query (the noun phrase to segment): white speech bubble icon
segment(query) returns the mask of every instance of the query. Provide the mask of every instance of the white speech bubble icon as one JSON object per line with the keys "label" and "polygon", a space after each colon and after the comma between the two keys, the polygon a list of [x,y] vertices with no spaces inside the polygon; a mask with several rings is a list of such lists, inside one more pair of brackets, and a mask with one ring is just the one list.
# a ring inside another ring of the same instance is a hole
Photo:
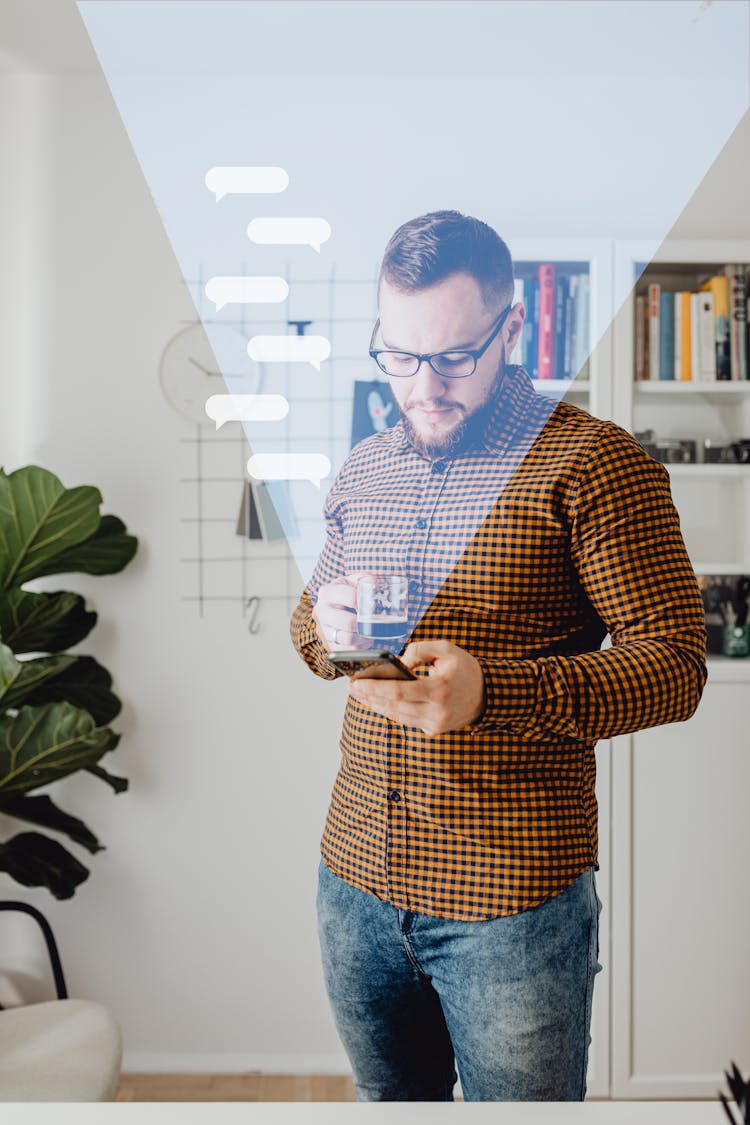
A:
{"label": "white speech bubble icon", "polygon": [[228,304],[273,303],[280,303],[287,299],[289,292],[289,285],[282,277],[260,277],[229,276],[210,278],[205,287],[205,295],[215,305],[217,313]]}
{"label": "white speech bubble icon", "polygon": [[205,179],[206,187],[215,194],[217,204],[227,194],[280,193],[288,187],[289,177],[285,170],[279,167],[225,166],[212,167],[206,174]]}
{"label": "white speech bubble icon", "polygon": [[283,395],[272,394],[264,395],[241,394],[211,395],[205,405],[206,415],[216,422],[216,430],[229,421],[259,421],[263,422],[283,420],[289,414],[289,402]]}
{"label": "white speech bubble icon", "polygon": [[326,455],[315,453],[282,453],[276,454],[268,453],[252,455],[247,463],[247,471],[254,479],[265,480],[308,480],[319,489],[321,485],[321,480],[331,473],[331,463]]}
{"label": "white speech bubble icon", "polygon": [[249,357],[257,362],[307,362],[319,371],[321,362],[329,358],[331,349],[329,340],[323,336],[309,335],[300,335],[270,336],[254,336],[248,341],[247,350]]}
{"label": "white speech bubble icon", "polygon": [[331,235],[331,228],[328,222],[321,218],[297,218],[282,217],[278,218],[256,218],[249,223],[247,231],[249,239],[256,244],[268,244],[291,245],[300,244],[309,245],[319,253],[321,244],[327,241]]}

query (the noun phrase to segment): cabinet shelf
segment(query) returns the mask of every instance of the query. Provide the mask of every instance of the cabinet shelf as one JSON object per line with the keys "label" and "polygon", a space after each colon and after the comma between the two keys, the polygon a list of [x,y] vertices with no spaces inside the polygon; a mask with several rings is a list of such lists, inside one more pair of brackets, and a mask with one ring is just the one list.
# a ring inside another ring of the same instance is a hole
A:
{"label": "cabinet shelf", "polygon": [[713,396],[738,395],[750,395],[750,380],[703,381],[659,380],[633,380],[633,387],[635,395],[709,395]]}
{"label": "cabinet shelf", "polygon": [[672,477],[699,478],[746,479],[750,480],[750,464],[738,463],[671,463],[664,466]]}
{"label": "cabinet shelf", "polygon": [[711,655],[706,658],[709,682],[721,682],[725,683],[750,682],[750,657],[739,657],[735,658],[718,655]]}
{"label": "cabinet shelf", "polygon": [[731,562],[721,561],[713,561],[715,562],[697,563],[692,564],[695,575],[724,575],[729,576],[750,574],[750,561]]}

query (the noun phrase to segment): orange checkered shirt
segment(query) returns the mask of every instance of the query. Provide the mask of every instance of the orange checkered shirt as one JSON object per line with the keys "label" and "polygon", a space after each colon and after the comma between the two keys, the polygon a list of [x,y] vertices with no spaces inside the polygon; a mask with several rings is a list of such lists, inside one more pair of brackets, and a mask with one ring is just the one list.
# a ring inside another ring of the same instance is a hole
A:
{"label": "orange checkered shirt", "polygon": [[444,639],[469,651],[480,663],[485,677],[485,710],[473,724],[435,736],[392,721],[351,698],[347,700],[340,743],[341,757],[321,844],[323,859],[336,876],[394,906],[442,918],[477,921],[517,913],[558,894],[598,859],[595,743],[600,739],[689,718],[698,705],[707,676],[704,610],[671,495],[668,472],[626,430],[572,405],[539,395],[523,367],[506,367],[494,410],[482,438],[455,455],[432,459],[421,456],[406,438],[402,422],[360,441],[351,452],[325,498],[326,544],[290,622],[293,643],[312,671],[327,680],[339,675],[317,635],[312,611],[318,587],[350,572],[366,570],[408,574],[410,640]]}

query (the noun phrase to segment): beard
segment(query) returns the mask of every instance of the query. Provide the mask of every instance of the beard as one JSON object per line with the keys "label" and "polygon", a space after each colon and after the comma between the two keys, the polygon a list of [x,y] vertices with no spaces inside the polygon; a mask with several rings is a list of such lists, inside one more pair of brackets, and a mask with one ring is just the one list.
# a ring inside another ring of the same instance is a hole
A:
{"label": "beard", "polygon": [[505,370],[505,354],[482,400],[474,408],[470,414],[466,415],[446,433],[441,436],[425,437],[416,430],[407,414],[401,410],[404,431],[409,441],[420,455],[430,458],[453,455],[476,446],[481,442],[492,414],[497,404],[498,394]]}

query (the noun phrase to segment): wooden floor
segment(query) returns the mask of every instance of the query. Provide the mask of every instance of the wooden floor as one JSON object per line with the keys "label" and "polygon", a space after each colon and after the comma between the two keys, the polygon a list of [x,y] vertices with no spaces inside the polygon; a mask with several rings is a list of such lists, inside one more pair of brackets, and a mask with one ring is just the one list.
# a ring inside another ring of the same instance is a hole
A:
{"label": "wooden floor", "polygon": [[349,1076],[236,1074],[143,1074],[131,1073],[122,1075],[115,1101],[175,1102],[226,1101],[278,1102],[354,1102],[355,1096],[352,1081]]}

